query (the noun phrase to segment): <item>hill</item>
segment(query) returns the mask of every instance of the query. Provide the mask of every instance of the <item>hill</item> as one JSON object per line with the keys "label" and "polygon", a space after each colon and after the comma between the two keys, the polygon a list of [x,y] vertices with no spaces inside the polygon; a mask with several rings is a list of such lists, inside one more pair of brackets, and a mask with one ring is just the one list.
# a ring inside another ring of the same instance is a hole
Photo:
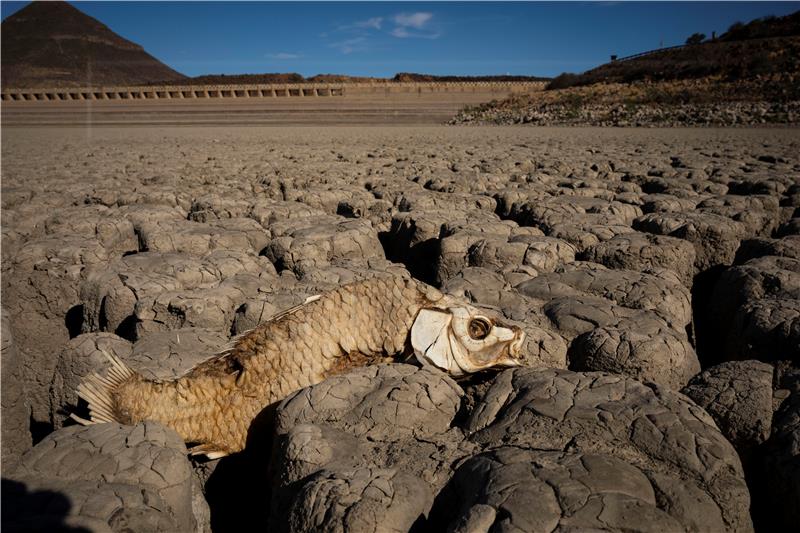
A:
{"label": "hill", "polygon": [[558,89],[574,86],[583,86],[598,83],[626,83],[643,80],[655,81],[695,79],[710,76],[719,76],[731,81],[788,72],[800,72],[800,12],[783,17],[769,17],[752,21],[747,24],[737,23],[717,39],[690,45],[654,51],[628,59],[612,61],[580,74],[563,74],[557,77],[549,84],[548,89]]}
{"label": "hill", "polygon": [[[181,81],[181,85],[221,85],[244,84],[272,84],[303,83],[306,81],[304,77],[297,73],[262,73],[260,74],[210,74],[197,76],[185,79]],[[168,83],[168,80],[161,80],[151,83],[155,85]]]}
{"label": "hill", "polygon": [[62,87],[145,84],[154,81],[181,82],[185,77],[145,52],[142,47],[119,36],[103,24],[67,3],[68,2],[33,2],[2,22],[0,33],[2,41],[0,64],[3,88]]}
{"label": "hill", "polygon": [[333,74],[320,74],[307,78],[297,73],[263,73],[259,74],[208,74],[185,79],[181,83],[185,85],[202,85],[259,84],[289,84],[312,83],[352,83],[376,81],[387,81],[380,78],[361,77]]}
{"label": "hill", "polygon": [[466,76],[446,75],[433,75],[413,73],[398,73],[394,76],[393,81],[400,82],[499,82],[522,82],[549,81],[549,78],[531,76],[511,75]]}
{"label": "hill", "polygon": [[546,90],[465,108],[453,119],[451,123],[479,123],[560,125],[635,126],[671,126],[704,125],[730,126],[754,124],[800,124],[800,12],[788,16],[758,19],[747,24],[736,23],[718,39],[702,43],[702,36],[692,36],[695,44],[650,52],[605,64],[580,74],[563,74],[552,80]]}
{"label": "hill", "polygon": [[310,83],[358,83],[381,82],[459,82],[482,81],[500,82],[509,81],[549,81],[551,78],[500,75],[494,76],[444,76],[410,73],[398,73],[392,78],[364,77],[335,74],[318,74],[307,78],[297,73],[263,73],[261,74],[217,74],[203,75],[185,79],[181,83],[189,85],[259,84]]}

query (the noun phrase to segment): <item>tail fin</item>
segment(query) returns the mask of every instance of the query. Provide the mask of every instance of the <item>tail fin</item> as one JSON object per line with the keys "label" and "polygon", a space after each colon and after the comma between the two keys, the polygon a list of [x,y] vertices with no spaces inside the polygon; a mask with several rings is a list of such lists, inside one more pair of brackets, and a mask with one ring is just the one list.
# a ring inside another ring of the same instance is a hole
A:
{"label": "tail fin", "polygon": [[102,349],[102,353],[109,359],[111,366],[104,377],[94,373],[87,376],[77,389],[77,394],[89,404],[90,416],[88,420],[71,413],[70,417],[82,425],[88,425],[107,422],[125,422],[119,419],[112,394],[124,383],[137,374],[115,355]]}

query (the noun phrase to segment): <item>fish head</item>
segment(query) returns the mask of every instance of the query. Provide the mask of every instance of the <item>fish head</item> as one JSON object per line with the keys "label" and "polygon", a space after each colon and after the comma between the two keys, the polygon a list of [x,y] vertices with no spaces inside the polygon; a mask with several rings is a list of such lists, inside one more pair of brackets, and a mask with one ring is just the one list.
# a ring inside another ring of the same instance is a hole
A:
{"label": "fish head", "polygon": [[494,367],[521,366],[520,353],[526,335],[519,327],[505,323],[497,317],[464,303],[453,301],[441,303],[434,308],[424,308],[419,311],[411,329],[411,342],[416,358],[420,363],[433,365],[452,376],[457,377]]}

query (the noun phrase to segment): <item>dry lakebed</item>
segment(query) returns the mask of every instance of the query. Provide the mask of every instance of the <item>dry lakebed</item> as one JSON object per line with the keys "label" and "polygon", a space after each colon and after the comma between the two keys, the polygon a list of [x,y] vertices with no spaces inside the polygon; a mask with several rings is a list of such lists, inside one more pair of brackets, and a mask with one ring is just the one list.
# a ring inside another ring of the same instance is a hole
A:
{"label": "dry lakebed", "polygon": [[[800,520],[800,132],[793,128],[669,129],[556,128],[470,126],[170,127],[143,124],[136,127],[4,127],[2,133],[2,402],[3,529],[46,531],[576,531],[750,531],[795,528]],[[212,461],[191,459],[178,433],[158,423],[76,425],[68,414],[86,412],[74,391],[86,374],[105,371],[107,351],[149,378],[171,379],[223,349],[231,339],[278,313],[344,284],[390,274],[413,277],[479,307],[486,307],[526,332],[522,366],[456,378],[410,360],[353,369],[292,393],[253,425],[245,451]]]}

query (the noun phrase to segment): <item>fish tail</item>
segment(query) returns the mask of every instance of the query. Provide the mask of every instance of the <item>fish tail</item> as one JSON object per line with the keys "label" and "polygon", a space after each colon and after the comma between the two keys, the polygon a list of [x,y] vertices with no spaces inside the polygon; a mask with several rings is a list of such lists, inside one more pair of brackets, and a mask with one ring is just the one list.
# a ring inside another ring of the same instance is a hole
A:
{"label": "fish tail", "polygon": [[95,373],[88,375],[77,389],[77,395],[88,403],[90,415],[88,420],[71,413],[69,417],[83,425],[88,425],[109,422],[127,423],[120,415],[114,393],[124,384],[140,376],[130,368],[117,356],[101,348],[101,351],[111,363],[111,367],[107,371],[105,377]]}

